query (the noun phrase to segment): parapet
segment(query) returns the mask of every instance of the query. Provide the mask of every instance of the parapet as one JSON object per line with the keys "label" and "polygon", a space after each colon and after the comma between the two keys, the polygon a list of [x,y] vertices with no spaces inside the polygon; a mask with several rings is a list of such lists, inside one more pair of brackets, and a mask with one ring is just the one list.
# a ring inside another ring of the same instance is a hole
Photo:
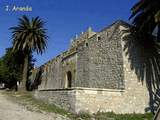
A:
{"label": "parapet", "polygon": [[78,36],[77,34],[75,38],[71,40],[71,48],[76,47],[80,44],[86,41],[91,37],[97,33],[91,30],[93,29],[90,27],[87,28],[89,29],[85,32],[83,34],[83,32]]}

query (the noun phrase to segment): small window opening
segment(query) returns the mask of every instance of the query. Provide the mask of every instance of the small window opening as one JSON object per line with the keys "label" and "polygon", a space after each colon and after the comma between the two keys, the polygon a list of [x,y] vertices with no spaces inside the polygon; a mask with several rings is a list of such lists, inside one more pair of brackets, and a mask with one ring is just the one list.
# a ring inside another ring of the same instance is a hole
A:
{"label": "small window opening", "polygon": [[86,47],[88,47],[88,43],[86,43]]}
{"label": "small window opening", "polygon": [[97,39],[99,40],[97,41],[101,40],[101,38],[99,35]]}
{"label": "small window opening", "polygon": [[68,71],[67,74],[67,82],[66,80],[67,84],[67,88],[71,88],[72,86],[72,76],[71,71]]}

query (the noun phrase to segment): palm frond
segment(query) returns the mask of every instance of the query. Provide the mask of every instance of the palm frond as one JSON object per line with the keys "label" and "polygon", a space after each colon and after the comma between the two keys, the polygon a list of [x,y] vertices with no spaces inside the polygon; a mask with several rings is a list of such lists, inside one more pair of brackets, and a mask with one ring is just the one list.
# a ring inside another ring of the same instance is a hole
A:
{"label": "palm frond", "polygon": [[13,51],[17,50],[28,51],[36,51],[38,53],[42,54],[45,50],[46,49],[48,36],[46,34],[47,29],[44,28],[45,22],[38,17],[34,18],[33,17],[30,21],[28,17],[24,15],[20,18],[19,19],[19,24],[16,26],[10,28],[11,32],[12,30],[13,47]]}

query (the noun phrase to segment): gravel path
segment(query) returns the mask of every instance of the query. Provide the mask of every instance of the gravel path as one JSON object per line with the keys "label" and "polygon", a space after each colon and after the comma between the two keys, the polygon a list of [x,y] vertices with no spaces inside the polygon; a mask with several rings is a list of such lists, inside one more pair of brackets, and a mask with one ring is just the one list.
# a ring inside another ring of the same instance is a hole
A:
{"label": "gravel path", "polygon": [[9,100],[7,100],[7,97],[3,94],[0,91],[0,120],[68,120],[68,119],[60,115],[52,113],[40,113],[32,111],[27,110],[24,106],[22,106]]}

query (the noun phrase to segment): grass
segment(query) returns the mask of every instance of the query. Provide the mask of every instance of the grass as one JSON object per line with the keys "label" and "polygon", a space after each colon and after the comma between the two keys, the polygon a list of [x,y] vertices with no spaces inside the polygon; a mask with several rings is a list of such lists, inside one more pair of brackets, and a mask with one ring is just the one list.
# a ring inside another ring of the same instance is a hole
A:
{"label": "grass", "polygon": [[112,120],[152,120],[153,118],[153,114],[149,113],[141,114],[134,114],[136,113],[130,114],[116,114],[112,112],[105,113],[101,112],[98,112],[98,114],[97,112],[95,116],[96,120],[106,120],[106,118],[115,118]]}
{"label": "grass", "polygon": [[[16,92],[8,91],[4,92],[3,93],[7,95],[9,99],[15,102],[24,106],[29,110],[31,111],[42,112],[42,113],[47,112],[51,112],[65,116],[71,119],[72,120],[151,120],[153,119],[153,115],[151,113],[141,114],[116,114],[112,112],[102,113],[104,112],[97,112],[96,114],[92,114],[92,115],[88,113],[82,112],[81,112],[78,114],[74,114],[67,111],[54,105],[47,104],[41,101],[34,98],[33,99],[32,92]],[[93,118],[95,119],[92,119]]]}

